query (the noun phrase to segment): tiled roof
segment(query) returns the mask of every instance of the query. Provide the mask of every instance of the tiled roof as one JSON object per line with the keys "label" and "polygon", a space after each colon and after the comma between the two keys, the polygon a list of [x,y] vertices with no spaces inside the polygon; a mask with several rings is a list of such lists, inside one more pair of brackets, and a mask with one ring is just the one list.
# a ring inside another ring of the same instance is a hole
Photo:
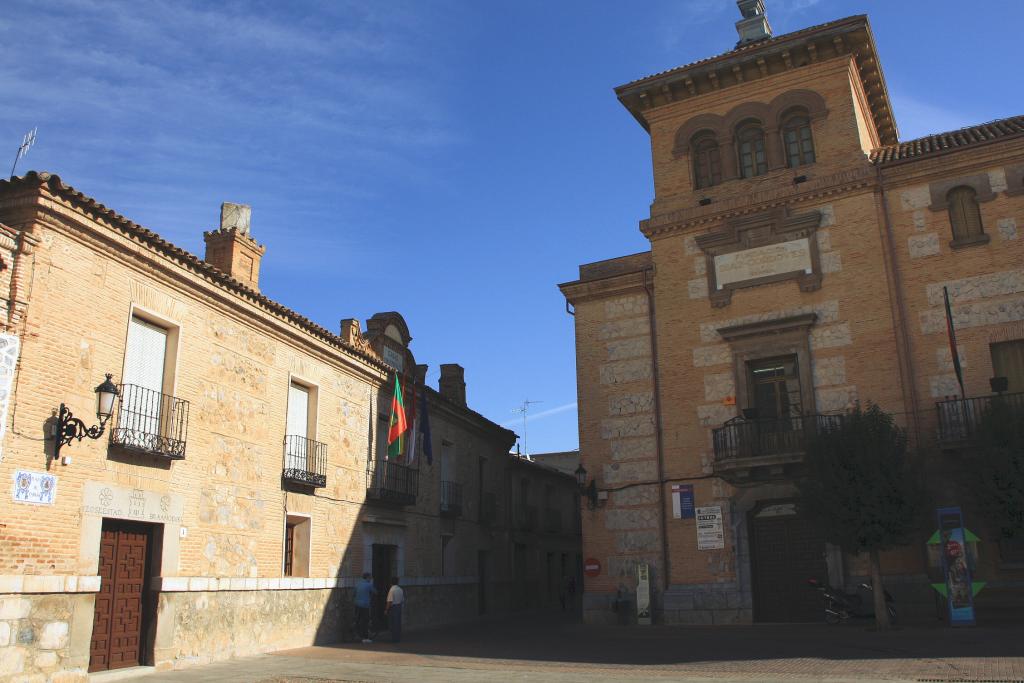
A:
{"label": "tiled roof", "polygon": [[1001,138],[1024,134],[1024,116],[1015,116],[957,130],[943,133],[929,135],[921,138],[879,148],[872,151],[869,156],[872,163],[881,164],[927,156],[952,149],[972,146]]}
{"label": "tiled roof", "polygon": [[153,231],[134,222],[63,182],[57,174],[31,171],[20,177],[15,177],[10,180],[0,179],[0,190],[21,185],[36,187],[46,186],[53,193],[71,202],[78,207],[108,222],[112,227],[149,246],[208,280],[244,297],[275,314],[301,327],[313,335],[360,358],[377,369],[391,371],[391,367],[375,356],[344,342],[340,337],[296,312],[250,288],[189,252],[165,240]]}
{"label": "tiled roof", "polygon": [[865,15],[855,15],[840,19],[759,41],[745,44],[730,51],[644,77],[618,87],[616,91],[626,90],[644,82],[655,79],[679,71],[686,70],[720,60],[726,59],[767,46],[802,37],[809,34],[838,26],[847,23],[867,20]]}

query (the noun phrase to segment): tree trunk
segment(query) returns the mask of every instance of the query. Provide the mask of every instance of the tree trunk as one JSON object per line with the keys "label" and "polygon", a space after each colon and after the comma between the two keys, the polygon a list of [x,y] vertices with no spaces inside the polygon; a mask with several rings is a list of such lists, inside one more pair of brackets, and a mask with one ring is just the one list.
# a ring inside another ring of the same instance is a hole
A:
{"label": "tree trunk", "polygon": [[879,551],[874,549],[870,551],[870,559],[872,588],[876,629],[879,631],[887,631],[890,625],[884,586],[882,582],[880,564],[880,555]]}

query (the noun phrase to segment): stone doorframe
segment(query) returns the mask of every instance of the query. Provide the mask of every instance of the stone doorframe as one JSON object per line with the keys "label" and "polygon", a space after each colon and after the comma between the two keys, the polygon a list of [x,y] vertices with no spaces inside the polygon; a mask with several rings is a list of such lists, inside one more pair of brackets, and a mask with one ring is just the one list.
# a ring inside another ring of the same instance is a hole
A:
{"label": "stone doorframe", "polygon": [[815,414],[816,406],[814,395],[809,332],[811,327],[817,320],[816,312],[788,317],[718,328],[717,332],[730,346],[733,353],[737,408],[750,407],[750,388],[747,362],[785,356],[796,356],[801,393],[802,412],[806,415]]}

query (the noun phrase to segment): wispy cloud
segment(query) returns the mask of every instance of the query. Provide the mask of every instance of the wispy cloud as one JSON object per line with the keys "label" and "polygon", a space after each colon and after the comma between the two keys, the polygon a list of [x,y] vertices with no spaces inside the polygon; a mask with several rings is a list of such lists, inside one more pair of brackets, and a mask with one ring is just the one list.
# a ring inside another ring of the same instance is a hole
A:
{"label": "wispy cloud", "polygon": [[953,108],[910,95],[906,88],[890,88],[890,93],[901,139],[906,140],[925,136],[930,134],[948,131],[975,124],[986,119],[981,115],[971,111],[968,105]]}
{"label": "wispy cloud", "polygon": [[[526,419],[527,423],[576,409],[578,403],[574,401],[570,403],[565,404],[533,414],[528,414]],[[501,426],[508,427],[513,427],[517,425],[521,425],[523,421],[521,417],[503,422]]]}

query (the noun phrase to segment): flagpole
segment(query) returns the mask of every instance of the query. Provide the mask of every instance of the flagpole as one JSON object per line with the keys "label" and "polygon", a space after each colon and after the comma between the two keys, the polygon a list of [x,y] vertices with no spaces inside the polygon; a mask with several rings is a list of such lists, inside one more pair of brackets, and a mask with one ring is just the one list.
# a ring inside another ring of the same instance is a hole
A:
{"label": "flagpole", "polygon": [[960,363],[956,338],[948,291],[948,287],[944,286],[943,289],[945,311],[947,323],[947,332],[951,355],[951,359],[961,392],[961,399],[965,401],[966,397],[963,380],[962,367]]}

